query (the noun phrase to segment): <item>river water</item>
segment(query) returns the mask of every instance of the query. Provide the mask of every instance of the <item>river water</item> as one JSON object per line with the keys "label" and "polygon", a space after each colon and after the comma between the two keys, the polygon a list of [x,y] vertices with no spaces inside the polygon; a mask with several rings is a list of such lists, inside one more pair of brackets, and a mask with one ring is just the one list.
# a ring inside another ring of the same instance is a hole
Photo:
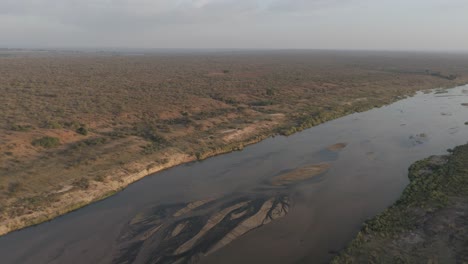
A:
{"label": "river water", "polygon": [[[422,93],[387,106],[337,119],[287,137],[270,138],[243,150],[180,166],[147,177],[114,196],[43,224],[0,237],[0,263],[170,263],[175,262],[232,263],[325,263],[351,240],[359,230],[363,221],[379,213],[396,200],[408,182],[407,169],[414,162],[430,155],[445,154],[447,149],[468,142],[468,107],[461,104],[468,103],[468,85],[451,89],[446,93]],[[345,143],[334,149],[328,147],[337,143]]]}

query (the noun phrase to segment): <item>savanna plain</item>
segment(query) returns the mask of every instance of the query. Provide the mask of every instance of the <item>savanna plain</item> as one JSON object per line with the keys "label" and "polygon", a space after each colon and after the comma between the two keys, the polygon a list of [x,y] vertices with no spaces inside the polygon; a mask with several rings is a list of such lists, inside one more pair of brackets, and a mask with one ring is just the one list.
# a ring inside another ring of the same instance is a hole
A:
{"label": "savanna plain", "polygon": [[[458,54],[394,52],[322,51],[228,51],[181,53],[162,52],[140,53],[82,52],[6,50],[0,50],[0,203],[0,235],[48,220],[113,194],[145,176],[176,165],[204,159],[217,154],[240,150],[245,146],[275,135],[288,135],[342,116],[389,104],[422,90],[452,87],[468,83],[468,54]],[[369,226],[375,227],[378,222],[370,222]]]}

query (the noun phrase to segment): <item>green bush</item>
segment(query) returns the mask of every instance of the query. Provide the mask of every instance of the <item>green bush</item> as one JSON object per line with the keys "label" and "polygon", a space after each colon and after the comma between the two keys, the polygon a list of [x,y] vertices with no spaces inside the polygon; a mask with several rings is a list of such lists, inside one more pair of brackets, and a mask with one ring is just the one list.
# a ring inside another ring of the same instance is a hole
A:
{"label": "green bush", "polygon": [[33,140],[32,143],[33,146],[40,146],[46,148],[52,148],[57,146],[60,145],[60,140],[58,139],[59,138],[46,136],[41,138]]}

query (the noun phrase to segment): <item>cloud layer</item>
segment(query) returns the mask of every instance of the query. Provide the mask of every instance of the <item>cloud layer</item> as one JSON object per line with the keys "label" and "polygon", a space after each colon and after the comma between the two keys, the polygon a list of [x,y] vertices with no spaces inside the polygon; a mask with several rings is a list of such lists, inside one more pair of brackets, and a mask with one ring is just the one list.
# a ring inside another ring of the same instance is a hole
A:
{"label": "cloud layer", "polygon": [[[468,2],[461,0],[419,0],[411,1],[395,0],[391,1],[353,0],[0,0],[0,46],[45,47],[123,47],[156,48],[320,48],[363,49],[452,49],[461,49],[468,46],[468,38],[459,33],[468,23]],[[455,41],[446,44],[440,41],[440,37],[449,38]]]}

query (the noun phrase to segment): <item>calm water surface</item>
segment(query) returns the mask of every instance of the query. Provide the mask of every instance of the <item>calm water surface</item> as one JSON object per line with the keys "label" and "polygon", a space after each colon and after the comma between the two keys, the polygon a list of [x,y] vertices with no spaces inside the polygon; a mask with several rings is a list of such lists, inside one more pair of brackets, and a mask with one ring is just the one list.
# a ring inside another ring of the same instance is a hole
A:
{"label": "calm water surface", "polygon": [[[407,171],[410,164],[429,155],[444,154],[448,148],[468,142],[468,107],[460,105],[468,102],[468,86],[453,88],[444,94],[420,94],[385,107],[343,117],[288,137],[275,137],[246,148],[242,151],[219,156],[204,161],[182,165],[146,178],[132,185],[117,195],[41,225],[16,232],[0,238],[0,249],[1,263],[106,263],[121,262],[116,256],[122,255],[122,237],[129,233],[129,222],[143,212],[148,215],[160,206],[184,204],[198,200],[211,199],[227,204],[236,199],[284,194],[288,196],[289,210],[288,214],[260,227],[256,228],[209,255],[199,254],[197,259],[202,263],[325,263],[355,235],[364,220],[375,215],[383,210],[397,199],[408,182]],[[330,163],[331,167],[328,171],[310,179],[285,187],[274,188],[266,184],[272,178],[290,170],[322,162]],[[134,258],[134,263],[151,263],[156,261],[148,257],[161,247],[162,236],[156,230],[139,249],[140,255]],[[329,151],[326,147],[340,142],[348,143],[342,151]]]}

